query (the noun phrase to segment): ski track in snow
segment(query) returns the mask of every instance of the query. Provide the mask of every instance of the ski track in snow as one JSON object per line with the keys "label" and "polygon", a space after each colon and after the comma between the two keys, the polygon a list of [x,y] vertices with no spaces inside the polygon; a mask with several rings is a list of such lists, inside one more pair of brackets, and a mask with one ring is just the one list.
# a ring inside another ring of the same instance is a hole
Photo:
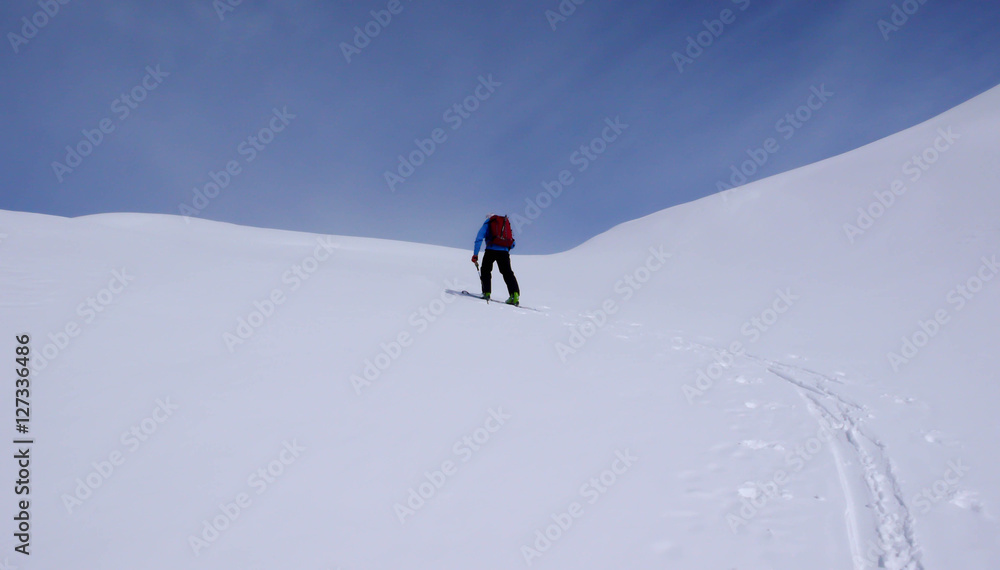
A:
{"label": "ski track in snow", "polygon": [[[873,567],[895,570],[923,570],[920,555],[921,550],[914,537],[914,518],[904,498],[894,466],[884,444],[861,428],[866,412],[865,408],[835,393],[822,385],[835,380],[818,373],[772,361],[751,357],[765,364],[771,374],[796,386],[807,402],[809,410],[821,425],[838,427],[845,437],[837,439],[839,446],[847,449],[849,456],[858,461],[845,460],[837,445],[833,446],[835,459],[847,506],[846,521],[855,570]],[[876,521],[875,541],[864,540],[858,531],[858,519],[861,512],[849,484],[853,476],[863,478],[868,492],[868,503],[862,506],[871,508]],[[804,380],[801,376],[811,377],[815,381]]]}
{"label": "ski track in snow", "polygon": [[[743,352],[740,358],[759,364],[772,375],[794,386],[807,405],[809,411],[821,426],[827,429],[833,428],[842,433],[831,447],[846,505],[845,522],[854,569],[883,568],[890,570],[925,570],[921,560],[922,549],[914,534],[915,519],[904,498],[894,465],[883,443],[861,427],[868,412],[865,407],[833,391],[829,384],[845,384],[841,380],[806,368],[787,364]],[[851,480],[864,482],[867,496],[863,502],[858,499],[851,485]],[[874,528],[865,529],[861,519],[865,508],[870,509],[875,520]],[[700,343],[684,340],[688,345],[722,355],[725,350]]]}

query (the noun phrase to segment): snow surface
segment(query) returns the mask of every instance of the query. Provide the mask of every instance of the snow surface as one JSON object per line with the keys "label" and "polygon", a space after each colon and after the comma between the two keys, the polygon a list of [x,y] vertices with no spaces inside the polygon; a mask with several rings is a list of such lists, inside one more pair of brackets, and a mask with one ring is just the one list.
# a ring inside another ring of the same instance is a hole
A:
{"label": "snow surface", "polygon": [[[986,262],[1000,254],[1000,89],[995,89],[927,123],[845,155],[626,223],[560,255],[513,257],[525,303],[541,313],[443,295],[444,288],[477,289],[467,249],[257,229],[171,216],[112,214],[73,219],[0,211],[0,357],[13,359],[16,333],[32,335],[31,557],[16,554],[10,514],[0,560],[16,568],[465,569],[561,568],[670,569],[1000,569],[1000,451],[998,336],[1000,281]],[[866,231],[850,240],[844,228],[899,178],[907,187]],[[14,461],[0,461],[4,513],[14,510]],[[890,363],[888,353],[902,354],[903,336],[923,344],[909,362]],[[912,156],[938,157],[914,182]],[[388,364],[368,385],[365,362]],[[249,328],[238,338],[240,318],[261,325]],[[2,413],[12,433],[13,404]],[[949,128],[959,139],[937,140]],[[272,293],[283,302],[266,311]],[[479,220],[468,220],[471,242]],[[496,297],[506,291],[495,274]],[[270,314],[258,320],[254,303]]]}

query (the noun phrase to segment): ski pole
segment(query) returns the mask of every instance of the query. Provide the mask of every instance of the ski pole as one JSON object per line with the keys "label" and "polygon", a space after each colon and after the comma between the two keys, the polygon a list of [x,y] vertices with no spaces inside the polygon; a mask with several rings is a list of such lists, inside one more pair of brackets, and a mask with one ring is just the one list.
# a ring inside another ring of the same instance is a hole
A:
{"label": "ski pole", "polygon": [[[480,281],[482,281],[481,272],[478,262],[479,261],[474,261],[475,266],[477,271],[477,275],[480,279]],[[489,299],[487,298],[486,300],[488,304],[489,303]]]}

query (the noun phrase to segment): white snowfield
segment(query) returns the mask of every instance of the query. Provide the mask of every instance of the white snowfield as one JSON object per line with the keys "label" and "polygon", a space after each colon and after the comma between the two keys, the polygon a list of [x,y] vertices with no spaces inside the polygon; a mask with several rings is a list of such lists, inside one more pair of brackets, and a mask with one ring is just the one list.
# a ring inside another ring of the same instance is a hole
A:
{"label": "white snowfield", "polygon": [[[0,357],[7,361],[2,430],[13,437],[30,437],[30,495],[14,495],[17,445],[1,460],[4,563],[18,569],[652,569],[794,570],[813,569],[995,570],[1000,567],[1000,357],[1000,87],[924,124],[842,156],[629,222],[558,255],[512,257],[528,311],[444,294],[446,288],[478,290],[469,250],[379,240],[256,229],[172,216],[113,214],[73,219],[0,211]],[[16,335],[30,334],[30,434],[14,433]],[[15,551],[18,500],[29,499],[28,557]],[[503,280],[494,274],[494,296],[505,298]],[[481,220],[469,224],[469,246]]]}

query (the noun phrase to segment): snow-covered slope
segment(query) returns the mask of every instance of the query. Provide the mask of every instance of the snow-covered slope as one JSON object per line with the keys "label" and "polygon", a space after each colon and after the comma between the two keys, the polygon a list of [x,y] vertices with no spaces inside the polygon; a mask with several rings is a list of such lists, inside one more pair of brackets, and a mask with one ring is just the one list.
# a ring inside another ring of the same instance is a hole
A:
{"label": "snow-covered slope", "polygon": [[[31,335],[30,558],[16,553],[10,514],[4,556],[17,568],[504,569],[516,568],[985,569],[1000,568],[998,370],[1000,215],[1000,88],[927,123],[845,155],[621,225],[562,255],[513,257],[525,303],[541,313],[444,295],[444,288],[477,289],[468,251],[389,241],[253,229],[178,217],[116,214],[73,219],[0,211],[0,356],[14,360],[17,334]],[[15,512],[15,462],[9,456],[0,466],[8,491],[3,512]],[[11,435],[15,424],[11,402],[2,413]],[[12,378],[3,401],[15,397]],[[496,297],[506,291],[495,274]]]}

